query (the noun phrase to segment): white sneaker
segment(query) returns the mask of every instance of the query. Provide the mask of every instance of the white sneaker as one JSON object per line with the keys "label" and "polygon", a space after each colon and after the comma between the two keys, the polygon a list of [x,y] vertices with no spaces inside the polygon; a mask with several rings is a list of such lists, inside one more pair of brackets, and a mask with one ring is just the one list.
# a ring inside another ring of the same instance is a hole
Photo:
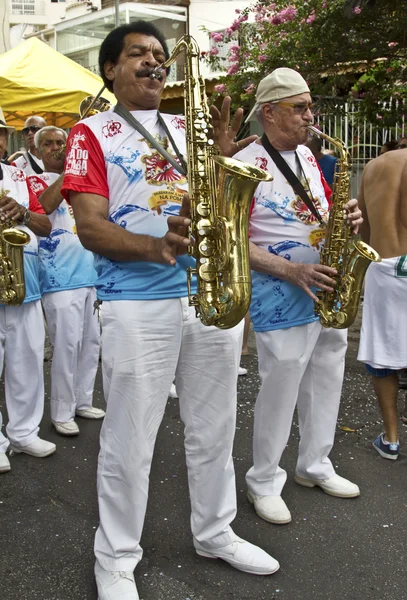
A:
{"label": "white sneaker", "polygon": [[247,496],[250,503],[254,505],[255,510],[258,516],[267,521],[274,524],[286,524],[292,522],[291,514],[285,502],[281,496],[273,496],[269,495],[265,496],[257,496],[248,491]]}
{"label": "white sneaker", "polygon": [[313,487],[318,486],[326,493],[333,496],[343,498],[352,498],[360,496],[360,490],[357,485],[342,477],[336,474],[330,478],[325,480],[319,480],[304,478],[296,473],[294,478],[296,483],[306,487]]}
{"label": "white sneaker", "polygon": [[107,571],[102,568],[96,559],[94,570],[98,593],[98,600],[139,600],[139,596],[136,587],[133,572],[117,571]]}
{"label": "white sneaker", "polygon": [[194,539],[194,545],[198,555],[209,558],[219,558],[227,562],[233,567],[239,570],[250,574],[261,575],[270,575],[276,572],[280,567],[279,563],[262,549],[236,536],[235,541],[230,544],[220,548],[208,549],[204,548]]}
{"label": "white sneaker", "polygon": [[0,473],[7,472],[11,470],[11,466],[9,461],[6,455],[6,453],[2,452],[0,452]]}
{"label": "white sneaker", "polygon": [[67,436],[74,436],[79,434],[80,433],[79,428],[75,421],[65,422],[58,422],[52,421],[52,423],[56,430],[60,435]]}
{"label": "white sneaker", "polygon": [[174,383],[172,383],[171,386],[170,390],[169,395],[170,398],[177,399],[178,397],[177,391]]}
{"label": "white sneaker", "polygon": [[22,453],[37,457],[46,457],[54,453],[56,449],[56,444],[38,438],[31,443],[31,444],[21,447],[10,444],[10,455]]}
{"label": "white sneaker", "polygon": [[[77,409],[76,411],[76,415],[82,418],[89,419],[100,419],[104,418],[106,412],[101,409],[91,406],[91,407],[84,409]],[[79,429],[78,432],[79,434]]]}
{"label": "white sneaker", "polygon": [[247,375],[247,371],[248,372],[246,368],[239,366],[238,372],[238,376],[243,376]]}

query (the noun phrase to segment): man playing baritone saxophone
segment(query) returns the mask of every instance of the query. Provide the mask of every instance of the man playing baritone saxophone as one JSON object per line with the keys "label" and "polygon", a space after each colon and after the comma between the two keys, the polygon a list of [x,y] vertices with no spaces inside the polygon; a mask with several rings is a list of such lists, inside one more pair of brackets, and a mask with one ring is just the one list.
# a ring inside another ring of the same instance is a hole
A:
{"label": "man playing baritone saxophone", "polygon": [[407,149],[401,149],[396,151],[387,153],[369,162],[365,168],[359,193],[359,203],[365,215],[361,231],[362,239],[373,247],[382,256],[382,261],[370,265],[366,275],[362,325],[358,359],[366,364],[367,370],[372,376],[373,383],[384,422],[384,432],[373,441],[373,446],[383,458],[394,460],[398,458],[399,452],[397,405],[397,399],[399,383],[397,371],[407,367],[407,166]]}
{"label": "man playing baritone saxophone", "polygon": [[[194,263],[186,253],[191,241],[186,237],[189,220],[186,176],[163,157],[152,142],[114,111],[110,110],[86,119],[75,126],[68,139],[65,173],[62,193],[72,203],[80,239],[84,246],[96,254],[95,264],[98,275],[96,286],[101,306],[103,376],[107,410],[102,429],[98,473],[98,490],[100,522],[95,541],[95,576],[100,600],[138,600],[133,571],[143,555],[140,543],[147,504],[150,468],[157,432],[163,416],[171,384],[174,378],[179,396],[181,417],[185,425],[185,448],[188,471],[193,541],[197,553],[204,557],[221,558],[242,571],[262,575],[271,574],[279,568],[278,562],[261,549],[238,537],[229,526],[236,514],[236,492],[232,452],[236,413],[236,391],[243,323],[229,331],[203,326],[188,303],[186,268]],[[151,133],[157,143],[176,159],[176,145],[181,156],[186,150],[184,118],[158,112],[166,76],[164,68],[157,79],[153,71],[170,56],[164,36],[153,24],[141,21],[119,27],[108,34],[100,49],[99,64],[104,83],[115,95],[119,103]],[[233,146],[225,133],[223,146],[228,150]],[[175,142],[170,142],[165,127]]]}
{"label": "man playing baritone saxophone", "polygon": [[40,279],[42,301],[50,338],[53,345],[53,355],[51,369],[51,420],[59,435],[70,436],[79,434],[79,429],[74,416],[92,419],[104,418],[104,411],[92,406],[93,392],[99,357],[100,330],[97,316],[94,310],[96,295],[94,285],[96,278],[93,254],[84,248],[78,238],[72,209],[61,195],[65,154],[63,150],[67,136],[65,131],[53,126],[46,126],[36,133],[35,140],[38,153],[44,165],[44,174],[29,176],[28,183],[51,220],[52,230],[49,236],[39,241]]}
{"label": "man playing baritone saxophone", "polygon": [[[300,197],[296,195],[286,178],[277,167],[259,138],[234,157],[264,169],[274,176],[273,182],[261,182],[256,191],[250,221],[250,258],[252,269],[253,291],[250,311],[257,342],[261,387],[256,401],[254,421],[253,465],[247,474],[248,496],[258,515],[269,522],[282,524],[290,522],[291,514],[281,495],[288,474],[278,465],[289,438],[294,410],[297,405],[301,438],[295,477],[296,482],[307,487],[320,486],[327,494],[347,498],[359,496],[359,487],[336,474],[328,456],[333,445],[344,370],[346,346],[346,331],[323,328],[314,313],[315,290],[331,291],[335,285],[335,270],[319,264],[319,255],[324,239],[325,229]],[[258,86],[256,104],[249,117],[257,115],[266,136],[264,144],[271,143],[301,181],[323,220],[327,220],[329,208],[326,194],[329,190],[313,155],[304,145],[308,138],[307,127],[313,123],[311,97],[307,83],[297,71],[280,67],[263,79]],[[347,203],[348,217],[355,233],[362,219],[355,199]]]}
{"label": "man playing baritone saxophone", "polygon": [[[0,372],[4,372],[5,398],[9,419],[6,429],[8,440],[1,431],[2,418],[0,413],[0,472],[10,471],[10,464],[5,452],[9,446],[14,453],[24,453],[37,457],[45,457],[55,452],[56,448],[55,444],[41,439],[38,434],[44,408],[44,393],[43,362],[45,333],[40,298],[41,298],[38,274],[38,252],[36,235],[47,236],[52,228],[49,220],[33,194],[29,191],[24,173],[18,168],[2,164],[0,168],[0,225],[1,231],[13,221],[17,227],[30,235],[30,242],[24,246],[24,263],[26,295],[23,304],[16,306],[0,304]],[[7,126],[0,107],[0,156],[7,150],[8,136],[16,128]],[[5,251],[4,239],[1,243],[3,255]]]}

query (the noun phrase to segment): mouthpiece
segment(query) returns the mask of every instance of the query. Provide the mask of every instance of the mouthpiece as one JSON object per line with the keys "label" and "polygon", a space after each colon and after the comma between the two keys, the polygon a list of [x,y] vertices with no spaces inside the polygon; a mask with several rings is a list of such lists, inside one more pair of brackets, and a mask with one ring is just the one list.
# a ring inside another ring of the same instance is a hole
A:
{"label": "mouthpiece", "polygon": [[156,79],[160,81],[162,81],[163,78],[161,70],[162,69],[161,65],[155,69],[151,73],[149,76],[150,79]]}

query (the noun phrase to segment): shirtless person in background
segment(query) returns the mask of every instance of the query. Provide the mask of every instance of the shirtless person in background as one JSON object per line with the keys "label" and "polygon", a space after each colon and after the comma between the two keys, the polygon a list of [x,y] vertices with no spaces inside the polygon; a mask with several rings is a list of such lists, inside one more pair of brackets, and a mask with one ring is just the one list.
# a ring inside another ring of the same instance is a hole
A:
{"label": "shirtless person in background", "polygon": [[374,388],[377,395],[384,423],[384,432],[373,442],[373,446],[383,458],[395,460],[399,453],[397,418],[398,371],[407,367],[407,170],[407,149],[402,149],[396,152],[387,153],[369,162],[364,171],[358,201],[364,217],[364,221],[360,229],[362,239],[373,247],[382,256],[382,262],[371,264],[367,272],[365,286],[365,296],[360,344],[358,359],[366,364],[367,369],[372,376]]}

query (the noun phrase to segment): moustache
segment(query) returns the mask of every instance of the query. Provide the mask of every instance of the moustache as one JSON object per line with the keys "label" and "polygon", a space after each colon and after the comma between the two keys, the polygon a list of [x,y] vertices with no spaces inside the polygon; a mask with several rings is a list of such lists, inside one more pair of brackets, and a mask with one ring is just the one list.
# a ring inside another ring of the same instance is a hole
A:
{"label": "moustache", "polygon": [[150,69],[148,68],[142,69],[136,72],[136,77],[147,77],[151,79],[156,79],[160,81],[162,81],[163,77],[160,66],[155,69]]}

